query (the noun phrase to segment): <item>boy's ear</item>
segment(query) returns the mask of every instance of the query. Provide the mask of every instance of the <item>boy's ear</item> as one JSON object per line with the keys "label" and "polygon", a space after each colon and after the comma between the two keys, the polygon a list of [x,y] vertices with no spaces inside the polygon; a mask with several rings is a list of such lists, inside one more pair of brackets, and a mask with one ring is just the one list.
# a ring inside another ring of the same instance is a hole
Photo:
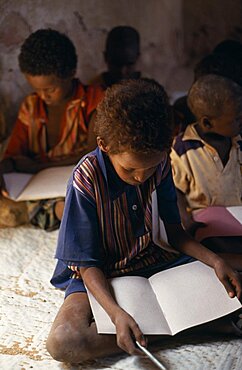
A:
{"label": "boy's ear", "polygon": [[213,125],[212,124],[211,120],[206,116],[205,116],[201,118],[201,122],[203,126],[207,129],[211,129]]}
{"label": "boy's ear", "polygon": [[102,138],[98,136],[97,138],[97,142],[98,146],[102,151],[107,152],[108,152],[109,148],[108,147],[105,143],[104,139],[102,139]]}

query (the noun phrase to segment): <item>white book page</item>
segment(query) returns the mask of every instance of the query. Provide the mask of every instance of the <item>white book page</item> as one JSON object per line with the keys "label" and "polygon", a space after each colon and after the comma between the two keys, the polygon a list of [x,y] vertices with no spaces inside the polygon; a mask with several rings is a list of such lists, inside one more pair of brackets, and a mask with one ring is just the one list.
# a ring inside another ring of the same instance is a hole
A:
{"label": "white book page", "polygon": [[241,304],[237,298],[230,298],[221,282],[217,278],[213,269],[198,261],[196,261],[158,273],[149,278],[150,283],[153,287],[160,305],[173,335],[185,329],[210,321],[228,314],[240,308]]}
{"label": "white book page", "polygon": [[8,192],[8,197],[16,201],[18,197],[29,182],[33,175],[31,174],[24,173],[12,172],[13,173],[9,173],[3,174],[4,181],[5,183],[6,189]]}
{"label": "white book page", "polygon": [[[144,334],[171,334],[169,328],[156,299],[154,292],[152,290],[148,280],[142,277],[133,276],[125,277],[126,276],[114,278],[109,280],[114,293],[115,298],[118,304],[132,316],[136,321]],[[91,294],[89,291],[88,294],[91,306],[95,319],[97,325],[98,333],[115,334],[116,330],[108,315]]]}
{"label": "white book page", "polygon": [[48,168],[41,171],[34,175],[17,200],[19,201],[30,200],[47,199],[59,197],[65,197],[67,183],[73,169],[73,166],[64,166],[58,167]]}
{"label": "white book page", "polygon": [[242,206],[232,206],[230,207],[226,207],[229,212],[242,224]]}

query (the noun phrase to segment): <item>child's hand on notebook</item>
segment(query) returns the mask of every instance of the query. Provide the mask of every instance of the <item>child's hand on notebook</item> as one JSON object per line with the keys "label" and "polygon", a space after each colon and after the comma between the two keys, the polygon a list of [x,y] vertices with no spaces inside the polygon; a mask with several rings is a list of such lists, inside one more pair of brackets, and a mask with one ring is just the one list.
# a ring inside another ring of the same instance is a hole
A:
{"label": "child's hand on notebook", "polygon": [[231,268],[229,264],[220,258],[219,261],[215,264],[214,268],[217,276],[224,286],[228,293],[231,298],[237,296],[238,299],[242,298],[242,289],[240,276],[238,272]]}
{"label": "child's hand on notebook", "polygon": [[116,329],[117,343],[119,347],[131,355],[143,355],[142,351],[137,348],[134,341],[138,341],[142,346],[146,346],[146,341],[143,334],[135,320],[125,311],[121,309],[116,315],[114,322]]}

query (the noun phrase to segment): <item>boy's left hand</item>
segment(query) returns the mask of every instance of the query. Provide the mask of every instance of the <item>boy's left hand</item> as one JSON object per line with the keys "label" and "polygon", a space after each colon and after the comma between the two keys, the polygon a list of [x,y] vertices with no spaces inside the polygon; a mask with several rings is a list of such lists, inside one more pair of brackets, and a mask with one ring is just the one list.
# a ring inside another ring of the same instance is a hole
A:
{"label": "boy's left hand", "polygon": [[215,265],[214,269],[216,273],[217,276],[224,286],[226,290],[231,298],[237,296],[238,300],[242,298],[242,290],[241,279],[239,273],[230,267],[225,261],[221,259]]}

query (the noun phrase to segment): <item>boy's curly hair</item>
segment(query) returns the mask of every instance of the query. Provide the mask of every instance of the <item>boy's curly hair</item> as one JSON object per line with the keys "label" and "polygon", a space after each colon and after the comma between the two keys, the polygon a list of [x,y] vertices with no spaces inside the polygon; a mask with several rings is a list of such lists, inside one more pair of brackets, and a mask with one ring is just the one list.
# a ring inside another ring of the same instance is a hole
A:
{"label": "boy's curly hair", "polygon": [[95,125],[95,131],[96,135],[103,139],[110,149],[109,154],[116,154],[127,150],[134,152],[143,152],[143,153],[169,150],[171,145],[172,132],[170,112],[167,94],[162,86],[153,80],[147,79],[140,79],[136,80],[126,80],[107,89],[104,98],[98,106]]}
{"label": "boy's curly hair", "polygon": [[39,29],[28,37],[23,44],[19,56],[19,65],[22,73],[26,73],[32,75],[32,76],[49,75],[53,74],[60,78],[64,79],[72,76],[76,70],[77,64],[77,57],[75,48],[71,40],[64,34],[52,29]]}

